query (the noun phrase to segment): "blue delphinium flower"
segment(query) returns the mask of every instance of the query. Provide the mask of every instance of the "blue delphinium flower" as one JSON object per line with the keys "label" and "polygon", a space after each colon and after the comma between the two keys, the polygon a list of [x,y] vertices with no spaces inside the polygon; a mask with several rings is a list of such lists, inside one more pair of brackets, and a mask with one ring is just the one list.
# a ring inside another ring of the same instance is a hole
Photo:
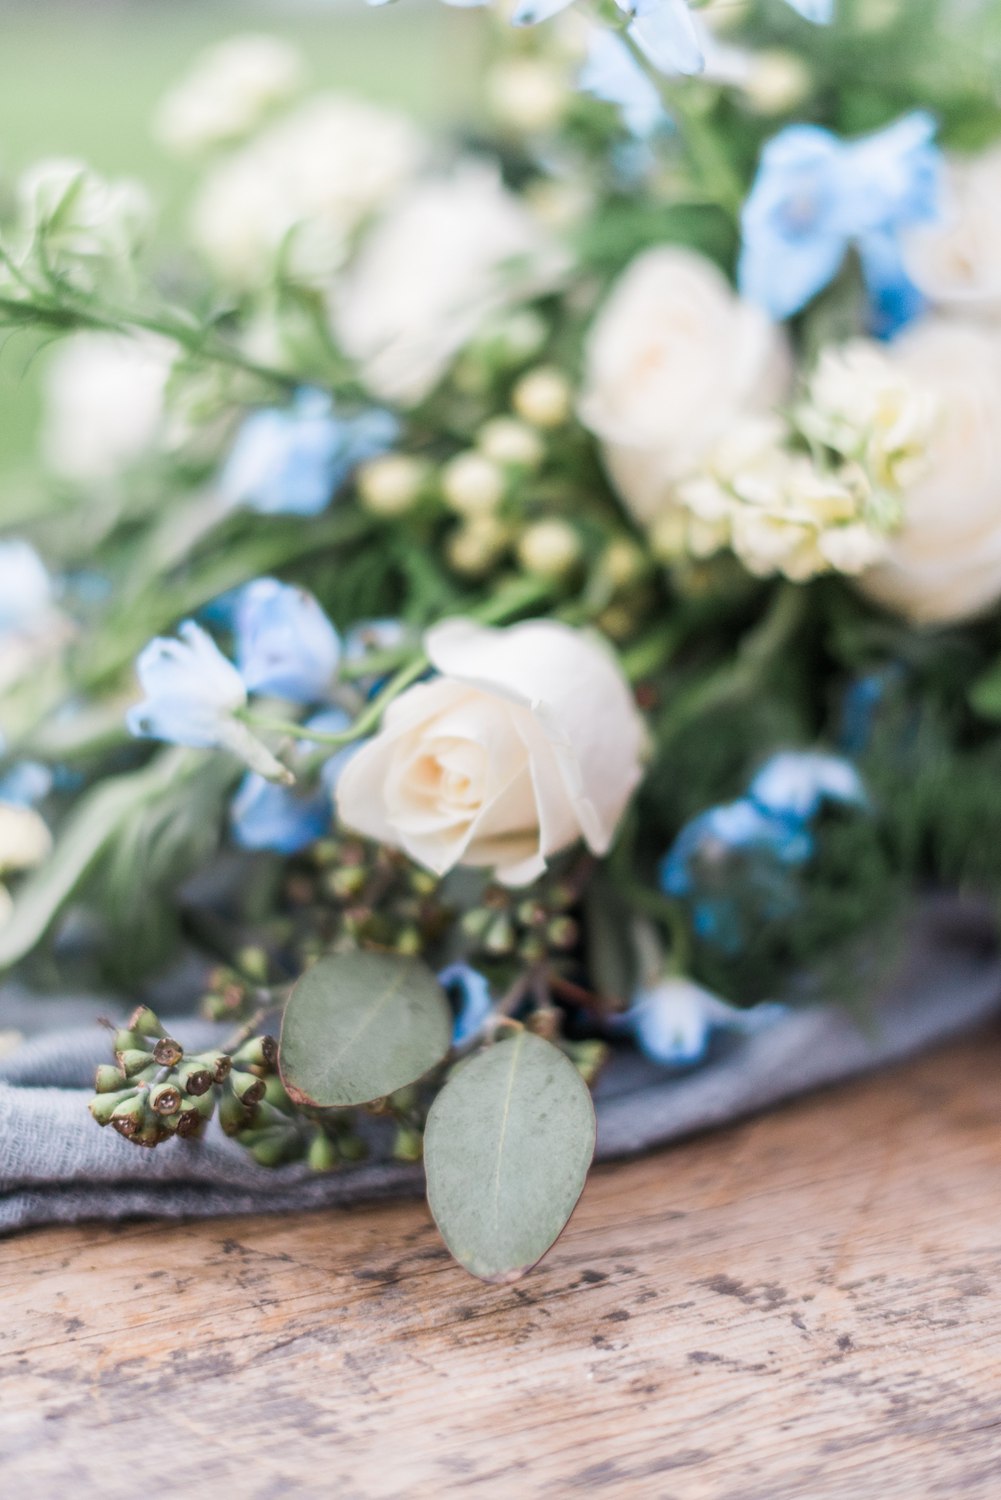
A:
{"label": "blue delphinium flower", "polygon": [[920,297],[905,271],[901,247],[901,231],[939,216],[941,155],[934,143],[935,121],[925,112],[914,112],[873,135],[847,143],[819,126],[797,125],[782,131],[767,144],[742,215],[743,245],[738,274],[741,293],[781,320],[801,310],[836,275],[850,246],[858,251],[871,300],[873,331],[887,337],[898,331],[920,309]]}
{"label": "blue delphinium flower", "polygon": [[814,818],[826,802],[864,807],[867,801],[866,793],[857,770],[849,761],[837,755],[814,751],[783,752],[773,756],[760,770],[749,786],[749,798],[767,813],[806,822]]}
{"label": "blue delphinium flower", "polygon": [[51,770],[42,763],[34,761],[23,761],[16,764],[0,777],[0,802],[8,805],[31,807],[44,799],[52,788],[54,778]]}
{"label": "blue delphinium flower", "polygon": [[438,974],[438,979],[443,988],[454,996],[458,1006],[453,1031],[453,1045],[459,1047],[478,1036],[493,1009],[489,983],[482,974],[467,964],[455,963],[448,966]]}
{"label": "blue delphinium flower", "polygon": [[745,941],[748,920],[775,920],[794,911],[799,897],[794,872],[811,858],[814,846],[810,831],[794,819],[769,813],[747,797],[729,804],[714,807],[697,816],[682,828],[660,867],[660,883],[666,894],[688,902],[696,935],[729,953],[737,953]]}
{"label": "blue delphinium flower", "polygon": [[594,26],[589,29],[586,58],[576,80],[580,90],[602,101],[617,106],[627,129],[640,140],[646,140],[657,130],[670,122],[657,89],[623,41],[611,31]]}
{"label": "blue delphinium flower", "polygon": [[179,627],[177,639],[157,638],[144,648],[136,663],[138,679],[146,697],[127,711],[127,724],[133,734],[197,748],[211,748],[224,743],[233,714],[246,705],[247,695],[243,678],[202,628],[190,620]]}
{"label": "blue delphinium flower", "polygon": [[235,610],[236,659],[244,684],[250,692],[270,694],[303,704],[322,702],[328,695],[339,664],[341,648],[339,635],[311,593],[271,578],[261,578],[247,585],[242,591]]}
{"label": "blue delphinium flower", "polygon": [[[343,642],[343,662],[355,666],[362,664],[370,654],[396,650],[411,641],[416,647],[417,639],[411,629],[398,619],[392,618],[363,620],[346,631]],[[385,682],[385,674],[374,673],[353,677],[354,685],[369,696],[377,692]]]}
{"label": "blue delphinium flower", "polygon": [[[658,69],[664,73],[698,74],[704,69],[704,58],[699,32],[687,0],[616,0],[619,9],[627,19],[625,29],[635,43]],[[574,0],[518,0],[511,18],[515,26],[531,26],[548,20],[570,7]],[[818,24],[828,24],[833,17],[835,0],[785,0],[799,15]],[[444,0],[455,8],[479,8],[490,4],[492,0]],[[371,6],[383,6],[389,0],[367,0]]]}
{"label": "blue delphinium flower", "polygon": [[35,549],[21,537],[0,541],[0,633],[20,631],[32,628],[51,608],[53,597],[53,585],[45,566]]}
{"label": "blue delphinium flower", "polygon": [[666,1066],[689,1067],[704,1061],[714,1031],[722,1030],[750,1034],[772,1024],[787,1013],[785,1006],[765,1002],[743,1010],[728,1004],[718,996],[687,978],[675,975],[636,993],[629,1011],[617,1019],[616,1028],[629,1031],[642,1052],[653,1061]]}
{"label": "blue delphinium flower", "polygon": [[290,407],[257,410],[245,419],[219,479],[219,488],[229,504],[245,506],[260,513],[314,516],[323,511],[357,465],[388,451],[399,434],[399,422],[390,412],[374,408],[354,415],[340,415],[324,392],[301,390]]}
{"label": "blue delphinium flower", "polygon": [[136,668],[144,699],[129,709],[125,718],[130,732],[138,738],[150,738],[188,747],[228,749],[266,778],[288,782],[291,774],[237,717],[248,701],[244,680],[203,629],[191,620],[179,626],[178,639],[156,638],[145,647],[137,659]]}
{"label": "blue delphinium flower", "polygon": [[[253,772],[244,778],[230,805],[230,821],[234,842],[246,849],[269,850],[288,855],[297,853],[329,832],[333,815],[333,797],[339,774],[360,745],[346,746],[330,757],[321,769],[319,786],[309,785],[306,789],[280,786]],[[304,736],[311,729],[327,734],[342,732],[350,726],[350,716],[342,709],[332,708],[315,715],[303,724]],[[300,761],[314,751],[307,739],[300,747],[296,758]]]}

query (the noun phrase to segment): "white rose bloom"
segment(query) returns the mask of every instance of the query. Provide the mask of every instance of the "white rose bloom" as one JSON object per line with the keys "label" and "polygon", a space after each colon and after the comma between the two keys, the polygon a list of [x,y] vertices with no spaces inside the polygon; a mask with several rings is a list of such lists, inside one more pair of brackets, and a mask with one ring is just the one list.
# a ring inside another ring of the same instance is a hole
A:
{"label": "white rose bloom", "polygon": [[192,233],[196,245],[223,279],[243,290],[268,282],[280,260],[290,274],[309,284],[325,286],[342,265],[358,227],[399,190],[417,169],[425,151],[424,139],[407,117],[348,97],[321,95],[309,100],[230,156],[206,176],[193,209]]}
{"label": "white rose bloom", "polygon": [[430,394],[460,350],[474,337],[489,318],[517,300],[548,290],[560,282],[566,268],[566,257],[522,202],[503,187],[495,168],[480,162],[463,162],[450,176],[418,183],[405,192],[370,233],[340,287],[335,312],[335,331],[346,352],[360,362],[365,380],[376,396],[408,407]]}
{"label": "white rose bloom", "polygon": [[995,146],[977,157],[952,157],[947,163],[944,214],[939,221],[912,231],[907,242],[908,269],[915,282],[932,302],[960,312],[965,305],[973,310],[1001,313],[1001,146]]}
{"label": "white rose bloom", "polygon": [[952,622],[971,617],[1001,598],[1001,335],[996,328],[962,320],[932,319],[918,325],[888,346],[887,356],[911,379],[924,385],[938,403],[939,416],[923,475],[903,492],[903,526],[891,539],[886,561],[860,580],[865,593],[916,623]]}
{"label": "white rose bloom", "polygon": [[410,689],[388,708],[381,732],[352,757],[337,786],[338,814],[347,827],[401,850],[439,875],[458,865],[493,867],[504,884],[524,885],[541,876],[549,857],[582,838],[595,854],[605,853],[640,777],[645,731],[628,684],[601,641],[553,621],[534,621],[492,630],[464,620],[449,620],[429,631],[424,645],[440,677]]}
{"label": "white rose bloom", "polygon": [[847,344],[825,348],[808,383],[806,397],[796,412],[799,429],[810,439],[834,450],[845,458],[862,464],[874,485],[894,490],[913,483],[924,469],[937,418],[937,404],[933,394],[923,382],[914,380],[904,365],[892,358],[886,347],[860,338]]}
{"label": "white rose bloom", "polygon": [[672,500],[677,482],[698,468],[710,450],[741,416],[775,407],[787,393],[791,366],[785,339],[757,307],[738,298],[720,271],[707,259],[687,249],[663,247],[644,252],[624,272],[598,316],[587,342],[585,384],[579,407],[580,420],[601,440],[610,475],[629,509],[642,524],[652,521]]}
{"label": "white rose bloom", "polygon": [[239,139],[254,129],[269,110],[293,96],[302,81],[302,61],[295,48],[274,36],[248,34],[229,38],[203,52],[191,69],[164,98],[154,119],[154,133],[162,145],[178,155],[194,155],[220,144]]}
{"label": "white rose bloom", "polygon": [[114,478],[154,448],[162,429],[166,388],[175,350],[168,342],[99,333],[82,333],[67,340],[55,350],[45,370],[42,445],[48,467],[57,475],[82,484],[103,483]]}

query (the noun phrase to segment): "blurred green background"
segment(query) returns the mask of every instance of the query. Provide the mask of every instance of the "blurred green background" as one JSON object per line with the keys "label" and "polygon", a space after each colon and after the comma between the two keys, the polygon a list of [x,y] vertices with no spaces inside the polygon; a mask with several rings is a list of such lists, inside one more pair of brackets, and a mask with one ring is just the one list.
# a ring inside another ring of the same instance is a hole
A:
{"label": "blurred green background", "polygon": [[[152,138],[149,123],[155,103],[201,48],[225,36],[244,30],[264,30],[298,42],[307,58],[311,82],[391,102],[434,121],[453,119],[475,105],[478,60],[485,37],[481,16],[422,0],[404,0],[375,10],[357,0],[106,0],[0,0],[0,186],[6,193],[20,168],[42,156],[56,154],[83,158],[103,173],[140,175],[162,204],[161,222],[166,235],[179,226],[191,170],[162,156]],[[0,478],[13,485],[32,460],[37,419],[38,363],[36,347],[21,334],[0,345]]]}

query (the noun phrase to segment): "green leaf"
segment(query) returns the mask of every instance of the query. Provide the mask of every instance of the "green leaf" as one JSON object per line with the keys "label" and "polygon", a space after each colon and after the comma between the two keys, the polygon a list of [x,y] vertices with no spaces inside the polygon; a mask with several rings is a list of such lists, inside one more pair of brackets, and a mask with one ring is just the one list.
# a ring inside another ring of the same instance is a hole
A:
{"label": "green leaf", "polygon": [[455,1071],[432,1105],[424,1137],[429,1206],[449,1250],[466,1269],[484,1281],[507,1283],[518,1279],[541,1259],[562,1232],[582,1192],[595,1145],[595,1116],[589,1092],[573,1065],[554,1045],[525,1030],[482,1051]]}
{"label": "green leaf", "polygon": [[0,972],[22,959],[37,944],[103,851],[112,843],[127,817],[176,781],[190,774],[200,758],[189,752],[162,752],[144,769],[101,782],[82,798],[62,828],[52,853],[20,886],[12,915],[0,931]]}
{"label": "green leaf", "polygon": [[431,971],[417,959],[357,951],[322,959],[298,981],[286,1006],[280,1042],[280,1071],[287,1091],[298,1103],[326,1107],[350,1107],[383,1097],[419,1079],[446,1055],[451,1045],[452,1015],[446,996]]}
{"label": "green leaf", "polygon": [[969,693],[969,701],[974,711],[982,717],[993,721],[1001,719],[1001,663],[993,667],[974,682]]}

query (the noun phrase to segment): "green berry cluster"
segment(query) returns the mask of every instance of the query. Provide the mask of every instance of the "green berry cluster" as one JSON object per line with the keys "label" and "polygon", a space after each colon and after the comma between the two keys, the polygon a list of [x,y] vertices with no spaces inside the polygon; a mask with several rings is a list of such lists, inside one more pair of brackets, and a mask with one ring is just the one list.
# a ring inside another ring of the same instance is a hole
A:
{"label": "green berry cluster", "polygon": [[248,1075],[233,1067],[235,1060],[221,1050],[188,1056],[176,1040],[168,1036],[156,1015],[148,1007],[140,1007],[114,1038],[115,1063],[98,1066],[95,1079],[96,1093],[88,1108],[99,1125],[110,1125],[122,1136],[140,1146],[154,1147],[172,1136],[195,1137],[201,1134],[215,1109],[217,1089],[245,1090],[258,1080],[245,1081]]}
{"label": "green berry cluster", "polygon": [[414,865],[400,852],[350,837],[321,840],[311,847],[291,868],[285,884],[284,900],[295,926],[294,949],[295,972],[300,972],[322,955],[366,946],[407,955],[420,955],[442,935],[453,916],[441,898],[439,879]]}
{"label": "green berry cluster", "polygon": [[516,959],[532,964],[564,960],[579,947],[580,927],[573,913],[581,898],[581,881],[570,875],[541,882],[529,896],[494,884],[487,887],[478,904],[467,911],[461,919],[461,930],[469,946],[467,951],[470,961]]}

